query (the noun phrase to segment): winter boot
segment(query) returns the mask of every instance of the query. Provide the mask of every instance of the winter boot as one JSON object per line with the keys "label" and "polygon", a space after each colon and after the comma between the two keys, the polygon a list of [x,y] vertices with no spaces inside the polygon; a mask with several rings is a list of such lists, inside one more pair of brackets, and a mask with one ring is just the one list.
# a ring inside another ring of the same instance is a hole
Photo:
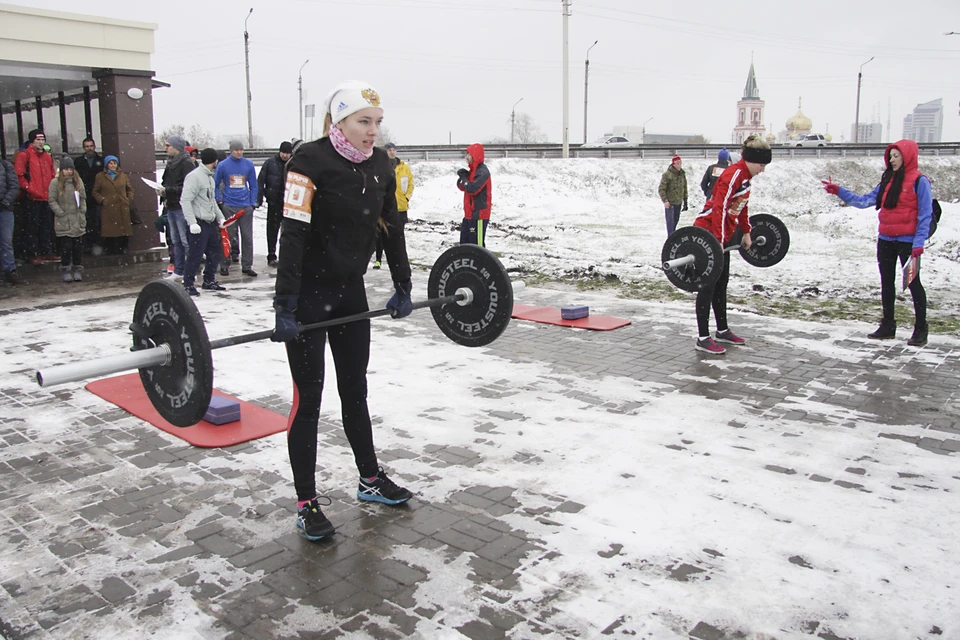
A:
{"label": "winter boot", "polygon": [[61,266],[63,282],[68,283],[73,282],[73,277],[72,272],[70,266]]}
{"label": "winter boot", "polygon": [[73,273],[72,275],[73,281],[78,282],[82,281],[82,274],[84,267],[81,265],[75,265],[73,269]]}
{"label": "winter boot", "polygon": [[867,338],[881,340],[895,338],[896,332],[896,323],[893,321],[889,321],[883,320],[877,330],[872,333],[868,334]]}
{"label": "winter boot", "polygon": [[926,345],[928,340],[928,325],[915,325],[913,333],[910,339],[908,339],[907,344],[911,346],[921,347]]}

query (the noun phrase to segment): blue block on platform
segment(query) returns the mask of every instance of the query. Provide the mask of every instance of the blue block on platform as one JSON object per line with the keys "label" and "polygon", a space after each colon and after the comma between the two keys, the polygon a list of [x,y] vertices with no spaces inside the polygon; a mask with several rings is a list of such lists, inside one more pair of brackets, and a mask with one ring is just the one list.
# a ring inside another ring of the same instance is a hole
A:
{"label": "blue block on platform", "polygon": [[215,424],[220,425],[240,420],[240,405],[239,401],[220,396],[213,395],[208,409],[204,416],[205,421]]}
{"label": "blue block on platform", "polygon": [[589,316],[589,306],[575,306],[571,307],[561,307],[561,318],[565,320],[572,320],[584,318]]}

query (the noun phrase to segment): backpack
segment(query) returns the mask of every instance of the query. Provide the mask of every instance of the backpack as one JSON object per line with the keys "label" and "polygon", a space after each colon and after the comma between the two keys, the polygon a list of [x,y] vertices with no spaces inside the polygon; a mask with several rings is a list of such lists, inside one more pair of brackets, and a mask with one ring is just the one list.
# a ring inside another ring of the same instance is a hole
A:
{"label": "backpack", "polygon": [[[941,206],[938,200],[935,197],[932,201],[932,218],[928,235],[928,239],[933,236],[937,229],[941,218],[942,210]],[[914,189],[915,187],[915,193],[917,191],[921,175],[915,182]],[[931,182],[931,189],[932,187],[932,180]]]}

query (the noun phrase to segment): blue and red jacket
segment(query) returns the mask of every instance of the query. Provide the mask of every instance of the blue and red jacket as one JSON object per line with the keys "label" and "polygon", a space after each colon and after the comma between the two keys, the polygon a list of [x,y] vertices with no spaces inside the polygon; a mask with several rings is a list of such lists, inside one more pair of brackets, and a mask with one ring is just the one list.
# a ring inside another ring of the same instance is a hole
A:
{"label": "blue and red jacket", "polygon": [[469,168],[469,174],[464,178],[459,179],[457,185],[460,190],[464,192],[464,218],[470,220],[476,219],[489,220],[491,211],[492,199],[492,183],[490,173],[484,163],[484,148],[480,143],[469,145],[466,151],[472,158]]}

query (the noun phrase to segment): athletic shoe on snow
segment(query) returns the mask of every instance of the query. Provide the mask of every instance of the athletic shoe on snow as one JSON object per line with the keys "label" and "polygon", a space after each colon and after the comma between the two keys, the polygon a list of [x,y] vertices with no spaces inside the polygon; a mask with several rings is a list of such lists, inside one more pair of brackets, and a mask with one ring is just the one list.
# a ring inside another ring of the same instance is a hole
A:
{"label": "athletic shoe on snow", "polygon": [[734,334],[731,330],[728,329],[721,332],[716,332],[715,337],[716,341],[730,344],[739,345],[745,344],[746,340]]}
{"label": "athletic shoe on snow", "polygon": [[200,292],[197,290],[195,286],[185,286],[184,288],[187,293],[191,296],[197,297],[200,296]]}
{"label": "athletic shoe on snow", "polygon": [[698,339],[694,348],[697,350],[716,355],[720,355],[724,354],[726,350],[715,342],[713,338],[709,337]]}
{"label": "athletic shoe on snow", "polygon": [[331,535],[335,532],[335,528],[322,512],[316,498],[298,510],[297,521],[297,526],[303,531],[304,535],[308,540],[315,541]]}
{"label": "athletic shoe on snow", "polygon": [[404,503],[414,496],[410,491],[398,485],[389,479],[381,467],[376,477],[371,483],[361,478],[358,489],[357,494],[358,499],[366,501],[375,501],[390,505],[395,505]]}
{"label": "athletic shoe on snow", "polygon": [[221,284],[214,280],[209,282],[203,282],[201,287],[203,290],[220,291],[225,291],[226,287],[222,286]]}

